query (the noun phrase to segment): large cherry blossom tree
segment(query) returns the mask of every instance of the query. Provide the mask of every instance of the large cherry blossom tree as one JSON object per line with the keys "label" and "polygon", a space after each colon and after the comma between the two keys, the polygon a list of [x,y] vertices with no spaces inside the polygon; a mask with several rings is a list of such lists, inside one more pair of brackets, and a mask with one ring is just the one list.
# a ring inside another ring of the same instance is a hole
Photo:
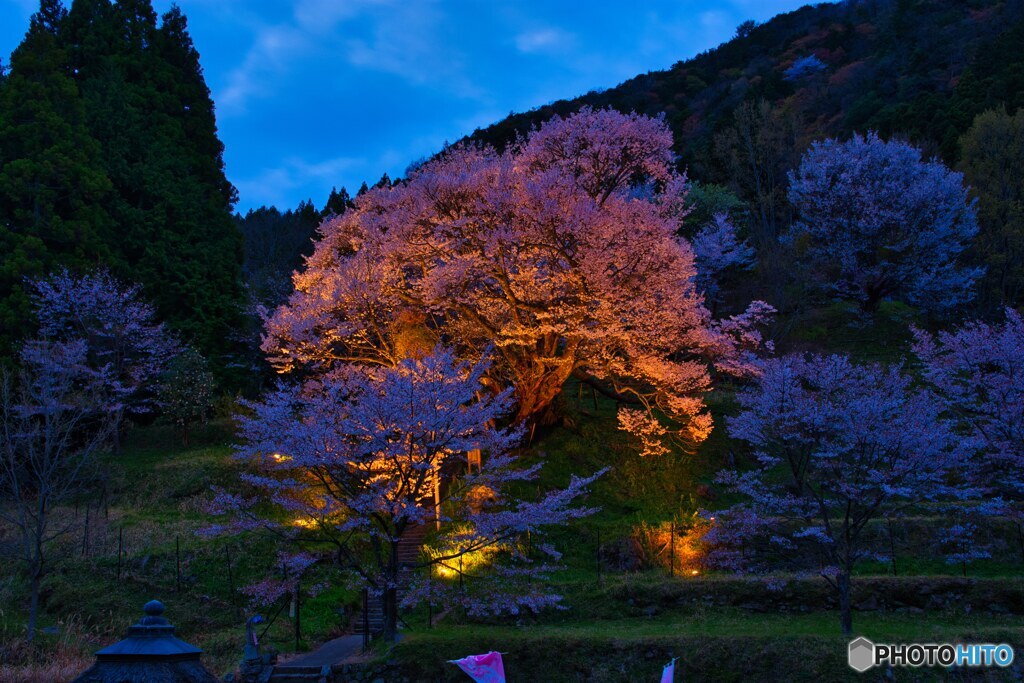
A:
{"label": "large cherry blossom tree", "polygon": [[[753,370],[750,353],[761,341],[754,327],[772,311],[769,305],[756,301],[746,314],[720,322],[712,319],[695,284],[696,271],[691,245],[675,236],[684,210],[686,179],[675,171],[670,130],[660,119],[587,109],[567,118],[553,118],[502,153],[486,147],[457,146],[415,169],[404,182],[363,193],[352,210],[321,225],[319,242],[304,271],[294,277],[295,293],[268,321],[264,349],[281,372],[323,373],[342,361],[395,368],[406,356],[440,342],[452,345],[461,357],[478,357],[484,348],[495,348],[495,361],[484,380],[491,392],[513,387],[517,424],[536,424],[550,418],[552,403],[571,375],[592,383],[625,405],[621,423],[643,437],[646,453],[664,452],[666,436],[691,444],[707,437],[712,425],[703,401],[713,369],[740,374]],[[675,421],[669,429],[654,416],[663,414]]]}
{"label": "large cherry blossom tree", "polygon": [[962,441],[942,417],[943,406],[929,390],[914,388],[912,380],[897,367],[855,364],[845,357],[792,355],[766,362],[757,385],[738,393],[741,413],[729,421],[729,434],[752,445],[758,466],[749,471],[723,473],[722,478],[747,498],[738,508],[720,516],[720,527],[704,540],[722,546],[727,563],[734,567],[752,558],[738,551],[737,533],[765,537],[786,552],[791,561],[801,561],[809,570],[817,570],[837,591],[844,634],[852,630],[851,577],[858,561],[872,555],[863,530],[872,519],[897,518],[911,506],[925,502],[958,500],[974,494],[972,489],[954,484],[950,475],[961,473],[970,443]]}
{"label": "large cherry blossom tree", "polygon": [[837,293],[859,302],[864,310],[873,312],[884,298],[894,297],[929,310],[944,311],[973,299],[973,285],[981,270],[964,266],[959,259],[978,232],[975,206],[963,182],[962,174],[952,171],[937,160],[924,160],[920,150],[902,141],[884,141],[874,133],[855,135],[847,142],[829,139],[811,144],[798,169],[790,174],[789,198],[800,215],[787,238],[810,263],[816,278]]}
{"label": "large cherry blossom tree", "polygon": [[[537,538],[546,525],[560,525],[593,511],[573,504],[598,475],[570,479],[565,488],[526,498],[516,497],[509,488],[535,478],[540,465],[518,468],[512,449],[521,436],[516,429],[494,429],[511,407],[511,389],[495,394],[480,391],[489,366],[485,360],[472,365],[458,361],[450,351],[438,350],[423,358],[402,360],[393,367],[341,366],[303,386],[284,387],[253,406],[253,416],[242,418],[240,457],[253,468],[245,480],[254,493],[250,496],[219,492],[212,509],[231,520],[212,532],[269,530],[305,548],[295,561],[306,567],[318,551],[334,559],[334,565],[382,598],[387,638],[395,635],[400,585],[407,605],[423,600],[457,602],[473,613],[504,613],[539,609],[559,601],[538,579],[549,567],[530,555],[522,542],[528,533]],[[423,570],[439,564],[453,573],[464,566],[460,558],[473,558],[482,577],[470,590],[449,590]],[[425,523],[438,530],[430,535],[430,550],[414,562],[401,560],[399,541],[407,531]],[[478,449],[486,453],[479,468],[466,473],[465,452]],[[269,579],[256,592],[274,597],[280,592]],[[532,548],[545,549],[538,539]]]}

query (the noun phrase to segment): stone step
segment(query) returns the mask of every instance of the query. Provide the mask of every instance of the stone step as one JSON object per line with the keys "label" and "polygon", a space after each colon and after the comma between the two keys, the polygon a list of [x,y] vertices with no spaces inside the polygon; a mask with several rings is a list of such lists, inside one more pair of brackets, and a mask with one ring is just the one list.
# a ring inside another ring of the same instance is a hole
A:
{"label": "stone step", "polygon": [[[396,558],[400,565],[405,564],[415,564],[419,562],[423,541],[433,527],[433,520],[428,520],[421,524],[407,528],[399,539],[396,551]],[[371,634],[382,631],[384,622],[382,601],[378,598],[370,597],[368,607],[368,613],[369,630]],[[363,634],[364,619],[361,609],[355,618],[354,626],[356,634]],[[413,574],[414,570],[407,568],[400,570],[399,579],[400,585],[406,583]],[[401,588],[399,588],[398,596],[401,600]]]}
{"label": "stone step", "polygon": [[321,683],[331,683],[334,679],[334,673],[331,665],[313,666],[290,666],[286,664],[276,666],[267,683]]}

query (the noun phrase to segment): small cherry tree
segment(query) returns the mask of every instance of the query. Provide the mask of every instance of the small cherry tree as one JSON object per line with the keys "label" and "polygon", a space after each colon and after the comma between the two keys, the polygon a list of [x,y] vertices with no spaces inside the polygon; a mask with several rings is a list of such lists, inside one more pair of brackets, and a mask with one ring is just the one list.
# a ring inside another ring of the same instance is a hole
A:
{"label": "small cherry tree", "polygon": [[914,350],[923,364],[924,374],[947,409],[968,425],[980,451],[980,455],[971,471],[973,480],[990,498],[1007,500],[1006,510],[1016,521],[1024,558],[1024,534],[1020,528],[1024,518],[1024,377],[1024,321],[1014,309],[1006,309],[1003,324],[972,322],[953,332],[942,332],[935,336],[916,329]]}
{"label": "small cherry tree", "polygon": [[883,141],[874,132],[842,142],[830,138],[813,144],[805,154],[798,169],[790,174],[789,198],[799,215],[787,238],[809,262],[816,277],[835,292],[859,302],[864,310],[874,312],[884,298],[894,297],[929,310],[946,311],[973,298],[973,283],[983,272],[957,262],[978,232],[975,205],[969,198],[961,173],[953,172],[936,160],[923,161],[920,149],[899,141]]}
{"label": "small cherry tree", "polygon": [[105,445],[110,434],[110,398],[106,393],[109,380],[88,366],[86,344],[81,341],[65,343],[33,340],[25,343],[21,355],[21,367],[15,374],[4,370],[0,376],[0,516],[16,533],[15,542],[5,543],[4,548],[16,554],[29,580],[30,598],[27,638],[31,642],[36,633],[41,581],[51,567],[54,543],[71,531],[74,523],[55,514],[58,506],[72,501],[86,492],[95,482],[95,455]]}
{"label": "small cherry tree", "polygon": [[[338,568],[383,598],[386,637],[395,637],[399,583],[408,585],[407,604],[427,598],[423,575],[402,582],[405,573],[441,564],[451,567],[461,558],[487,556],[486,581],[478,594],[446,593],[440,585],[434,587],[433,599],[457,599],[472,612],[535,610],[558,601],[539,581],[526,581],[546,568],[527,556],[518,541],[527,534],[539,534],[545,526],[560,525],[593,511],[572,505],[598,475],[572,479],[565,488],[529,499],[515,497],[509,486],[534,479],[540,465],[518,468],[512,449],[521,436],[515,429],[503,430],[489,426],[502,421],[511,408],[511,389],[494,395],[481,390],[489,365],[483,360],[471,366],[458,361],[449,350],[438,350],[423,358],[406,360],[386,369],[343,364],[305,386],[280,389],[252,407],[254,415],[240,419],[243,444],[238,455],[254,469],[244,480],[256,492],[250,497],[218,492],[213,511],[232,515],[230,522],[211,531],[269,530],[307,549],[328,552]],[[407,529],[430,522],[438,529],[431,551],[415,562],[401,561],[399,541]],[[478,471],[464,473],[467,452],[480,449],[486,454]]]}
{"label": "small cherry tree", "polygon": [[747,241],[739,238],[735,225],[727,213],[720,212],[714,214],[709,222],[697,232],[692,241],[692,245],[697,267],[697,284],[704,293],[707,300],[713,304],[717,303],[721,285],[720,281],[728,272],[750,268],[754,261],[754,251]]}
{"label": "small cherry tree", "polygon": [[109,383],[107,394],[112,398],[115,429],[115,444],[125,413],[138,415],[153,413],[157,407],[155,392],[159,376],[179,348],[162,323],[157,322],[154,308],[142,300],[140,285],[125,285],[104,269],[79,277],[64,269],[45,279],[33,282],[35,310],[41,338],[59,342],[81,341],[85,343],[86,361],[93,371],[101,373]]}
{"label": "small cherry tree", "polygon": [[737,552],[736,531],[767,537],[793,557],[815,566],[838,594],[843,633],[852,632],[851,577],[857,561],[872,554],[863,537],[865,527],[872,519],[897,518],[913,505],[927,501],[959,499],[972,494],[968,489],[951,485],[948,478],[964,465],[965,445],[941,417],[942,405],[928,390],[916,389],[900,368],[852,364],[845,356],[789,356],[765,362],[757,385],[739,393],[740,415],[729,420],[729,435],[752,445],[758,467],[748,472],[725,472],[721,478],[749,500],[723,518],[738,520],[735,528],[706,540],[733,550],[725,555],[733,566],[744,556]]}
{"label": "small cherry tree", "polygon": [[183,446],[189,446],[192,427],[197,424],[205,425],[213,403],[216,384],[205,358],[192,347],[185,347],[178,355],[172,358],[160,379],[157,396],[161,406],[162,413],[176,425],[181,436]]}
{"label": "small cherry tree", "polygon": [[[553,420],[552,404],[572,375],[611,395],[630,411],[621,424],[644,438],[645,453],[664,452],[666,436],[691,446],[707,437],[712,425],[703,399],[711,384],[712,369],[741,374],[752,371],[750,350],[761,343],[755,329],[773,310],[759,301],[744,314],[722,322],[712,319],[696,286],[693,250],[676,236],[685,208],[686,179],[675,171],[671,132],[661,119],[586,109],[569,117],[550,120],[501,153],[487,147],[456,146],[413,170],[405,181],[361,194],[354,208],[320,226],[321,237],[305,269],[294,277],[295,293],[269,320],[263,347],[280,372],[319,373],[346,362],[394,367],[412,352],[445,341],[463,358],[477,358],[484,348],[493,347],[495,357],[485,379],[490,391],[514,388],[515,423],[533,425]],[[655,416],[666,416],[673,421],[662,425]]]}

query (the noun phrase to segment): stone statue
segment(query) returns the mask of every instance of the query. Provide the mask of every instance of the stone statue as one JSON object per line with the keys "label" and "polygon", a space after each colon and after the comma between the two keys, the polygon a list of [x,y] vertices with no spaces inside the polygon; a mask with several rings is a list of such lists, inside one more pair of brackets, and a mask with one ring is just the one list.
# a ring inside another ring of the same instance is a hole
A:
{"label": "stone statue", "polygon": [[266,654],[262,653],[259,644],[256,627],[264,621],[260,615],[255,615],[246,620],[246,631],[243,658],[239,668],[239,676],[237,680],[232,673],[225,677],[226,683],[267,683],[273,673],[274,667],[277,662],[277,653],[272,651]]}

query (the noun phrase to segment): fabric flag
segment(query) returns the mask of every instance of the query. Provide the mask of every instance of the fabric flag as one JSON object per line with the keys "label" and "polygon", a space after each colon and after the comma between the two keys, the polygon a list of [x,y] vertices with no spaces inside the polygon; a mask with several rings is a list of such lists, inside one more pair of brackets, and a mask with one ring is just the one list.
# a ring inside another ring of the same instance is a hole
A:
{"label": "fabric flag", "polygon": [[482,655],[471,655],[459,660],[448,660],[458,666],[477,683],[506,683],[501,654],[498,652],[492,651]]}
{"label": "fabric flag", "polygon": [[674,679],[675,662],[677,661],[677,658],[674,658],[664,667],[660,683],[673,683]]}

